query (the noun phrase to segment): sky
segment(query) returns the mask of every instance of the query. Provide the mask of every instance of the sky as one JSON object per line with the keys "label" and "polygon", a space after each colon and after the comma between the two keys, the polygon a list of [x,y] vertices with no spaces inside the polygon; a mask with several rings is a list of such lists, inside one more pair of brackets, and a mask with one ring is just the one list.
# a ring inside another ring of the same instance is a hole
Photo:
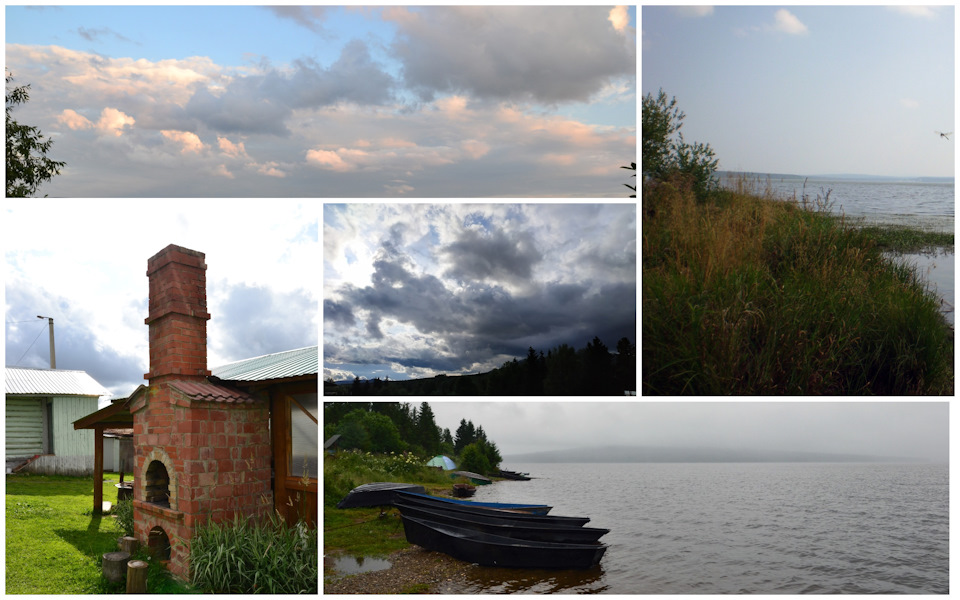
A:
{"label": "sky", "polygon": [[505,458],[529,452],[621,445],[771,450],[910,457],[945,463],[948,459],[949,431],[949,407],[947,402],[685,402],[633,402],[429,402],[438,426],[455,433],[461,419],[466,419],[483,428]]}
{"label": "sky", "polygon": [[936,132],[955,131],[954,7],[792,6],[788,8],[760,6],[646,6],[642,8],[641,94],[656,96],[661,88],[686,115],[682,130],[685,141],[710,144],[722,170],[810,175],[857,174],[909,177],[954,177],[954,138],[942,139]]}
{"label": "sky", "polygon": [[545,352],[563,343],[581,349],[596,336],[611,350],[623,336],[636,343],[636,204],[360,204],[324,205],[324,352],[324,378],[405,379],[490,371],[515,357],[524,358],[530,346]]}
{"label": "sky", "polygon": [[260,355],[317,345],[319,326],[319,210],[315,203],[279,199],[268,204],[247,200],[195,202],[170,199],[162,203],[109,200],[72,201],[51,199],[43,200],[5,201],[1,220],[4,257],[5,366],[49,368],[48,322],[36,316],[54,317],[56,368],[83,370],[108,389],[114,397],[125,397],[141,384],[149,366],[147,317],[148,313],[147,260],[171,243],[205,253],[208,307],[208,368]]}
{"label": "sky", "polygon": [[49,157],[66,162],[66,169],[39,191],[53,197],[595,197],[624,197],[624,172],[618,168],[636,160],[636,8],[631,6],[332,7],[320,6],[67,6],[61,7],[7,6],[5,54],[15,85],[30,84],[30,101],[16,108],[13,117],[55,140]]}

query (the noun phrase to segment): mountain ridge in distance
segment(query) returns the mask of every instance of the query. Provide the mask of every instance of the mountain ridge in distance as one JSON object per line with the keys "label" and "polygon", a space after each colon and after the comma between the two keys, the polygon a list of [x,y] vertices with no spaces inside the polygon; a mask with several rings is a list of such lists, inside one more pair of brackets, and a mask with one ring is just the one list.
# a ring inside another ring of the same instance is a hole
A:
{"label": "mountain ridge in distance", "polygon": [[600,446],[563,450],[547,451],[507,455],[503,462],[538,463],[718,463],[743,462],[807,462],[922,463],[929,462],[921,458],[799,451],[761,450],[741,448],[620,446]]}

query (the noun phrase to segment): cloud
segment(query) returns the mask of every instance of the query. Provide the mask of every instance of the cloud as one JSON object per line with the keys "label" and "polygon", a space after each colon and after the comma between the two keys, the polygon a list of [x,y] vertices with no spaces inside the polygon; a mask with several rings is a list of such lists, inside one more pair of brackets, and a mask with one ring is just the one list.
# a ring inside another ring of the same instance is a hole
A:
{"label": "cloud", "polygon": [[[392,364],[397,374],[430,375],[439,372],[478,372],[495,367],[514,356],[525,354],[529,345],[545,351],[562,343],[583,346],[596,335],[612,347],[620,337],[635,338],[636,286],[636,249],[635,206],[625,205],[418,205],[355,205],[325,212],[325,275],[324,326],[325,364],[332,369],[347,364]],[[372,248],[365,249],[372,238],[378,240]]]}
{"label": "cloud", "polygon": [[114,108],[103,108],[101,116],[95,127],[103,134],[118,137],[122,135],[128,126],[132,127],[136,121],[134,118]]}
{"label": "cloud", "polygon": [[78,35],[87,40],[93,42],[97,42],[101,37],[108,36],[112,37],[120,41],[127,42],[131,42],[132,40],[106,27],[102,28],[88,29],[82,26],[77,29]]}
{"label": "cloud", "polygon": [[72,109],[66,109],[58,116],[57,121],[65,125],[73,130],[81,130],[93,128],[93,124],[87,119]]}
{"label": "cloud", "polygon": [[488,7],[439,7],[418,11],[395,6],[383,11],[383,18],[397,23],[398,36],[391,46],[392,53],[402,63],[404,83],[426,101],[439,94],[469,94],[479,99],[518,100],[551,103],[587,100],[612,78],[636,73],[636,43],[626,43],[620,32],[611,27],[610,10],[600,7],[528,7],[500,6],[494,14]]}
{"label": "cloud", "polygon": [[164,130],[160,132],[165,138],[178,144],[181,146],[181,154],[192,153],[199,154],[205,147],[199,137],[195,134],[191,132],[168,130]]}
{"label": "cloud", "polygon": [[327,33],[323,26],[328,8],[323,6],[270,6],[266,8],[272,12],[278,17],[291,20],[299,25],[317,33]]}
{"label": "cloud", "polygon": [[313,320],[317,310],[317,299],[306,290],[276,291],[265,286],[244,284],[228,285],[223,292],[225,297],[216,316],[219,321],[217,329],[219,335],[216,340],[218,354],[231,361],[317,344],[317,329]]}
{"label": "cloud", "polygon": [[906,5],[900,6],[888,6],[887,8],[902,14],[913,17],[931,19],[936,18],[942,7],[938,6]]}
{"label": "cloud", "polygon": [[239,142],[235,144],[225,137],[218,137],[218,145],[222,153],[232,158],[246,157],[247,155],[243,142]]}
{"label": "cloud", "polygon": [[774,17],[775,21],[772,29],[793,35],[803,35],[808,33],[808,28],[794,15],[785,9],[781,9],[776,12]]}
{"label": "cloud", "polygon": [[920,104],[918,101],[911,98],[901,98],[900,101],[901,105],[909,109],[914,109],[919,108]]}
{"label": "cloud", "polygon": [[618,32],[624,32],[629,24],[629,14],[626,6],[615,6],[608,14],[608,19],[613,26]]}
{"label": "cloud", "polygon": [[677,15],[684,17],[703,17],[712,15],[714,11],[714,6],[678,6],[673,8]]}

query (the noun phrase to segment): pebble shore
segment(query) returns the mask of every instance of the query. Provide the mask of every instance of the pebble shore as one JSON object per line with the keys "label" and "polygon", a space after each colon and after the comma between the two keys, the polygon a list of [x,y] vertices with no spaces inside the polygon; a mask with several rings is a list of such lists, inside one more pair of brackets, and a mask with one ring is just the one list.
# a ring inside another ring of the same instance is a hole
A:
{"label": "pebble shore", "polygon": [[428,551],[415,545],[406,549],[395,552],[388,557],[392,564],[389,569],[368,572],[345,576],[338,576],[325,567],[323,594],[386,594],[409,593],[451,594],[462,593],[467,583],[466,573],[473,565],[463,562],[441,553]]}

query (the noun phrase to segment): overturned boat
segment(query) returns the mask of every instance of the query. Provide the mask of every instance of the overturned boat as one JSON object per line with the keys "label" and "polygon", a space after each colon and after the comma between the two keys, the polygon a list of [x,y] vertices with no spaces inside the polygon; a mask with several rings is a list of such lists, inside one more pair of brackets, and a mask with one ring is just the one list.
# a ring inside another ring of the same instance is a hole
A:
{"label": "overturned boat", "polygon": [[388,482],[375,482],[359,486],[350,491],[337,505],[339,509],[362,507],[385,506],[393,505],[395,496],[398,491],[404,491],[420,493],[425,493],[425,489],[422,485]]}
{"label": "overturned boat", "polygon": [[488,566],[546,569],[586,569],[597,565],[608,547],[603,544],[579,544],[542,542],[505,537],[458,526],[410,516],[402,515],[403,524],[407,541],[429,550],[441,552],[463,561]]}

